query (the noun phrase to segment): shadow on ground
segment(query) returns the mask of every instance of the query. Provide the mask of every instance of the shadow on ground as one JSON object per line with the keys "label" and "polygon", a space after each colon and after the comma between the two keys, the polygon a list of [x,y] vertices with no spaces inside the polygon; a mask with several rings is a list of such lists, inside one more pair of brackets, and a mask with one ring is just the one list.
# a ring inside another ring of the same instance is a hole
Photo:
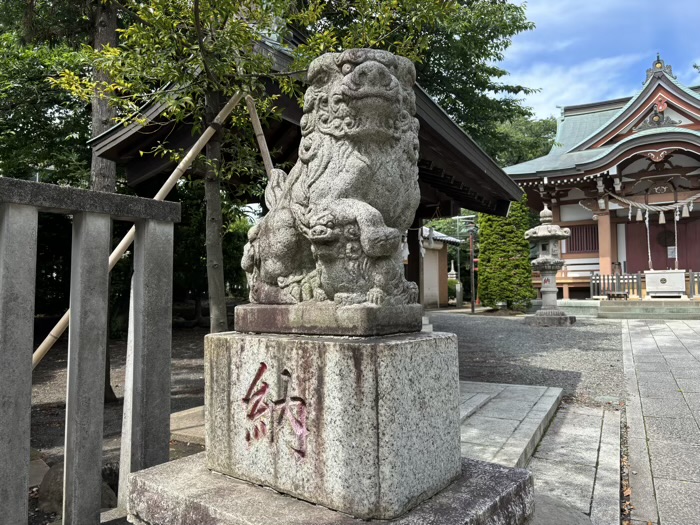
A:
{"label": "shadow on ground", "polygon": [[464,380],[559,387],[563,389],[566,400],[591,405],[615,404],[623,399],[624,387],[621,346],[621,332],[619,321],[591,319],[580,319],[571,327],[554,327],[548,328],[525,326],[521,318],[431,313],[434,330],[457,333],[459,342],[459,362],[460,378]]}

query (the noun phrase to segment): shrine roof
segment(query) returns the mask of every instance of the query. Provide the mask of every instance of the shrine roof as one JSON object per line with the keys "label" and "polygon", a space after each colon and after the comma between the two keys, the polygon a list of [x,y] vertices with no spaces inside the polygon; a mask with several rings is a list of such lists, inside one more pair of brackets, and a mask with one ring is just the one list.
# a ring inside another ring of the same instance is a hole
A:
{"label": "shrine roof", "polygon": [[665,141],[680,141],[700,145],[700,131],[685,128],[673,127],[666,127],[662,128],[653,128],[638,132],[610,146],[561,154],[551,154],[519,164],[504,169],[514,179],[525,179],[537,177],[581,174],[588,170],[604,167],[606,163],[625,152],[637,147],[657,143],[659,136],[663,136]]}
{"label": "shrine roof", "polygon": [[[432,238],[434,241],[441,242],[447,244],[456,246],[462,243],[459,239],[452,237],[433,229]],[[430,232],[431,228],[424,226],[422,228],[422,239],[430,239]]]}
{"label": "shrine roof", "polygon": [[656,111],[655,98],[661,93],[671,93],[690,107],[700,109],[700,87],[686,87],[673,76],[671,67],[666,65],[657,55],[657,59],[647,73],[647,78],[641,90],[632,97],[588,104],[565,107],[557,121],[557,132],[554,145],[547,155],[505,168],[505,172],[515,179],[522,179],[549,176],[580,174],[589,169],[598,168],[596,160],[608,158],[610,154],[622,153],[627,149],[648,142],[648,137],[654,137],[659,142],[668,140],[671,135],[696,142],[699,134],[689,129],[666,125],[656,128],[637,131],[632,127],[635,122],[643,121],[651,110]]}

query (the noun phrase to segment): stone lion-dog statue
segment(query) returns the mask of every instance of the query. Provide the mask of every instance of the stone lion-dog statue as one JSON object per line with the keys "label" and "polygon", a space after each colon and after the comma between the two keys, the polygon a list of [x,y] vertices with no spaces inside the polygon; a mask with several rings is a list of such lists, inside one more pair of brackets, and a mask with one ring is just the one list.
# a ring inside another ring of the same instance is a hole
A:
{"label": "stone lion-dog statue", "polygon": [[354,49],[339,53],[330,53],[316,59],[310,64],[301,125],[302,136],[297,163],[288,174],[281,170],[273,170],[265,192],[265,200],[269,213],[249,231],[249,241],[245,248],[242,265],[248,276],[251,302],[266,304],[294,304],[309,301],[333,301],[339,305],[400,305],[416,303],[418,296],[417,285],[405,280],[401,250],[402,236],[411,225],[420,200],[417,165],[419,124],[415,116],[415,68],[408,59],[383,51],[367,49]]}

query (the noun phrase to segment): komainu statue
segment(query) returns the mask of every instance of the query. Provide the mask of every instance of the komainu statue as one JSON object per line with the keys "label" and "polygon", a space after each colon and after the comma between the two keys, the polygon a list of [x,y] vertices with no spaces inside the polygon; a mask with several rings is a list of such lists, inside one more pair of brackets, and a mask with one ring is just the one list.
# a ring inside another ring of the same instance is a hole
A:
{"label": "komainu statue", "polygon": [[242,264],[248,275],[251,303],[292,304],[310,301],[332,301],[340,306],[361,304],[396,306],[414,303],[418,300],[417,285],[405,280],[401,251],[402,236],[412,223],[420,198],[417,166],[419,125],[415,115],[415,68],[409,60],[384,51],[365,49],[354,49],[343,52],[323,55],[312,62],[308,72],[309,87],[305,94],[298,161],[289,174],[274,169],[265,192],[265,202],[270,212],[250,230]]}

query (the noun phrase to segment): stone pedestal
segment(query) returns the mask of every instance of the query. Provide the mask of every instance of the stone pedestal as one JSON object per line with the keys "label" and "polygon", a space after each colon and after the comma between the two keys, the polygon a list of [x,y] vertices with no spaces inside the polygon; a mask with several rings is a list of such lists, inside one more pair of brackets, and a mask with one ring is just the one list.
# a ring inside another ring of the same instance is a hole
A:
{"label": "stone pedestal", "polygon": [[556,267],[552,269],[546,269],[540,270],[542,281],[541,290],[542,300],[542,310],[558,310],[557,299],[558,290],[556,284],[556,275],[559,269],[555,265],[551,265]]}
{"label": "stone pedestal", "polygon": [[555,315],[539,315],[539,311],[536,315],[525,316],[524,323],[531,326],[547,327],[562,326],[568,326],[573,325],[576,321],[576,316],[567,315],[561,311],[557,311]]}
{"label": "stone pedestal", "polygon": [[416,304],[377,307],[373,305],[363,304],[347,306],[339,306],[331,301],[302,303],[291,305],[275,305],[253,304],[237,306],[235,310],[235,331],[240,332],[319,335],[359,336],[361,337],[416,332],[421,330],[423,310],[422,305]]}
{"label": "stone pedestal", "polygon": [[550,263],[550,268],[540,270],[542,279],[541,293],[542,295],[542,307],[534,315],[528,316],[524,319],[525,324],[533,326],[549,327],[554,326],[569,326],[575,323],[576,317],[567,314],[557,306],[557,295],[556,276],[557,272],[561,266]]}
{"label": "stone pedestal", "polygon": [[[139,472],[130,477],[129,523],[140,525],[361,525],[367,522],[254,485],[211,472],[206,467],[205,452]],[[407,514],[392,521],[392,525],[522,525],[534,510],[533,477],[527,470],[509,468],[464,458],[458,478],[452,484],[429,500],[422,503]]]}
{"label": "stone pedestal", "polygon": [[254,483],[361,518],[393,519],[447,487],[460,473],[457,339],[453,333],[420,333],[370,338],[354,338],[228,333],[206,336],[205,343],[207,465],[211,470]]}

